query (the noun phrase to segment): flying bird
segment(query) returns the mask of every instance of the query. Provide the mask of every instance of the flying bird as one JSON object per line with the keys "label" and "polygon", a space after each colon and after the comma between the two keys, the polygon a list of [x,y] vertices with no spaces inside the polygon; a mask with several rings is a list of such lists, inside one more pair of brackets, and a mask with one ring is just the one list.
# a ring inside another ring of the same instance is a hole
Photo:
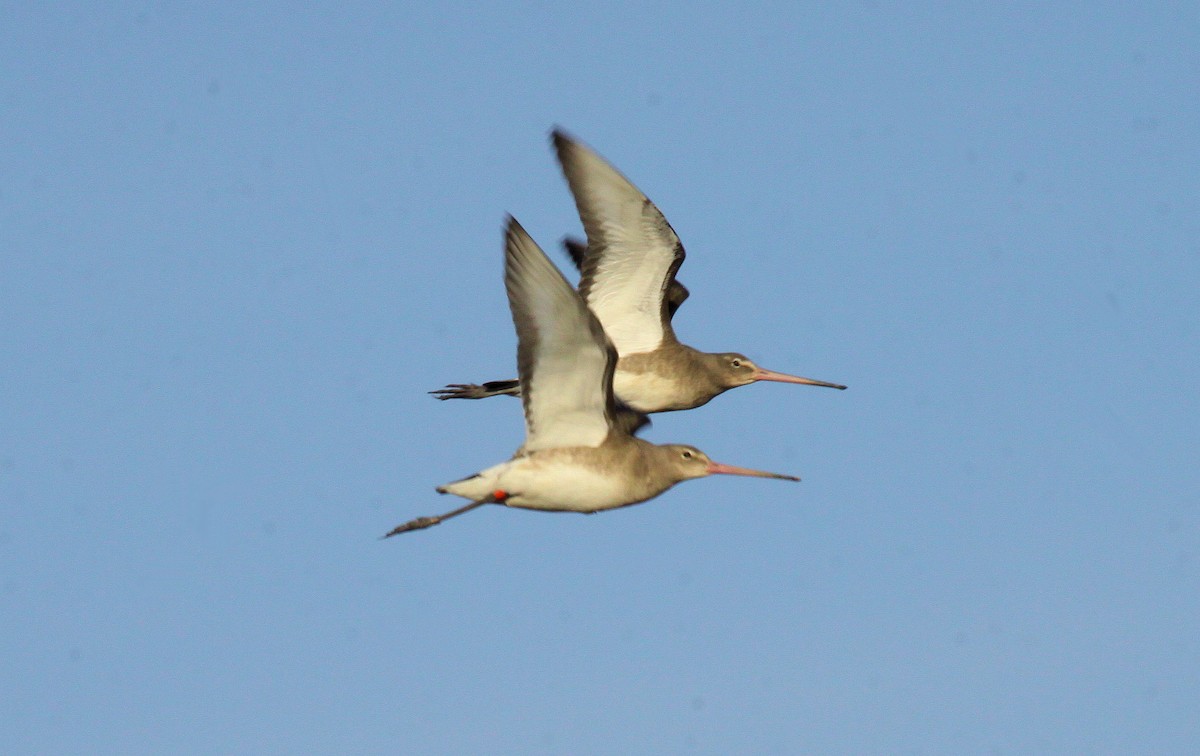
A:
{"label": "flying bird", "polygon": [[682,481],[714,474],[731,474],[799,481],[797,477],[719,464],[694,447],[683,445],[656,445],[637,438],[619,424],[613,386],[618,354],[596,316],[515,219],[509,217],[505,239],[505,284],[518,339],[518,371],[523,388],[521,395],[525,415],[526,441],[512,459],[436,489],[469,499],[469,504],[441,515],[417,518],[398,526],[383,537],[426,528],[489,503],[536,510],[590,513],[640,503],[656,496]]}
{"label": "flying bird", "polygon": [[[600,322],[619,354],[612,384],[619,403],[640,413],[686,410],[700,406],[727,390],[759,381],[774,381],[846,389],[844,385],[766,370],[739,352],[705,353],[679,342],[670,323],[689,292],[674,279],[686,256],[682,243],[663,214],[634,184],[591,149],[557,129],[551,134],[555,151],[574,198],[587,236],[586,249],[568,241],[568,251],[581,271],[579,293]],[[510,380],[481,384],[452,384],[431,393],[441,399],[474,399],[503,394],[519,395],[521,382]]]}

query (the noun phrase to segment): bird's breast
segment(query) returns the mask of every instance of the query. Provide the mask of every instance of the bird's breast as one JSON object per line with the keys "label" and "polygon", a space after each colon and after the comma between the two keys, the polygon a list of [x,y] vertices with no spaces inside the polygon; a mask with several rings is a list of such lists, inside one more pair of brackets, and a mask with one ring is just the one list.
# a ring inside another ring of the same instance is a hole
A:
{"label": "bird's breast", "polygon": [[584,449],[575,455],[565,448],[513,460],[496,481],[498,487],[511,494],[504,502],[507,506],[537,510],[591,512],[616,508],[643,501],[659,491],[649,491],[646,477],[637,465],[630,465],[627,460],[594,458],[586,452],[598,452],[594,449]]}
{"label": "bird's breast", "polygon": [[650,370],[642,370],[636,371],[622,370],[619,365],[614,373],[613,384],[614,393],[621,402],[641,412],[658,412],[689,408],[691,405],[683,385],[677,380]]}

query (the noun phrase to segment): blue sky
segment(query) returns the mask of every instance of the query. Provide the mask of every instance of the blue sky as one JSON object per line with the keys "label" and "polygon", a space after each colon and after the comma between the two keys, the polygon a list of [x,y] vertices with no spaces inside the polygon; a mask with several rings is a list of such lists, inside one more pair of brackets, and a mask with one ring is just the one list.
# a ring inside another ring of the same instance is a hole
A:
{"label": "blue sky", "polygon": [[[534,4],[258,4],[253,8],[67,3],[0,8],[0,549],[0,744],[4,753],[852,753],[1193,752],[1200,747],[1200,307],[1200,13],[1190,3],[926,4]],[[454,506],[432,488],[508,457],[523,437],[517,401],[436,402],[425,393],[446,383],[512,377],[516,345],[500,279],[502,218],[512,212],[548,251],[580,225],[547,141],[554,124],[578,134],[638,183],[668,216],[690,252],[680,277],[693,293],[675,321],[681,339],[705,350],[741,350],[769,368],[850,384],[846,392],[770,384],[736,390],[695,411],[657,416],[649,440],[694,443],[721,461],[802,475],[801,485],[735,478],[687,482],[646,505],[590,517],[483,509],[429,531],[375,540],[398,522]]]}

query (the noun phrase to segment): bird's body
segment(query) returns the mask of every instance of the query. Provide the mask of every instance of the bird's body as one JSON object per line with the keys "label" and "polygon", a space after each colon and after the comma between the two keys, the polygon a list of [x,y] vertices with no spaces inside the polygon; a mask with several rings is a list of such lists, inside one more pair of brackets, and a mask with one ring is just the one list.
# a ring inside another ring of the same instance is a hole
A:
{"label": "bird's body", "polygon": [[429,527],[482,505],[496,503],[527,509],[589,513],[644,502],[683,480],[721,473],[795,480],[799,478],[719,464],[694,447],[679,445],[655,445],[636,438],[624,424],[614,398],[613,381],[617,360],[616,352],[600,324],[578,294],[515,220],[510,219],[506,234],[505,281],[518,339],[518,360],[527,439],[512,459],[436,489],[467,498],[471,503],[443,515],[418,518],[396,527],[387,536]]}
{"label": "bird's body", "polygon": [[683,470],[677,475],[655,474],[655,470],[668,471],[667,461],[674,451],[624,434],[614,434],[599,447],[574,447],[546,449],[525,454],[486,469],[473,476],[440,487],[438,492],[455,494],[473,500],[493,497],[506,506],[547,511],[567,511],[589,513],[640,503],[656,496],[687,477]]}
{"label": "bird's body", "polygon": [[614,376],[614,391],[626,405],[643,413],[684,410],[702,406],[727,389],[734,373],[727,366],[726,361],[742,357],[738,355],[721,355],[705,353],[675,341],[662,345],[654,351],[629,354],[619,360]]}
{"label": "bird's body", "polygon": [[[689,294],[674,278],[686,255],[682,243],[658,208],[630,181],[592,150],[557,130],[552,134],[556,153],[573,195],[588,238],[586,248],[568,241],[568,251],[581,271],[579,294],[599,320],[619,356],[613,383],[618,402],[641,413],[683,410],[701,406],[728,389],[759,381],[775,381],[845,389],[842,385],[762,369],[739,353],[705,353],[678,342],[671,324],[675,312]],[[482,384],[452,384],[433,393],[440,398],[482,398],[501,394],[520,395],[520,382],[508,380]]]}

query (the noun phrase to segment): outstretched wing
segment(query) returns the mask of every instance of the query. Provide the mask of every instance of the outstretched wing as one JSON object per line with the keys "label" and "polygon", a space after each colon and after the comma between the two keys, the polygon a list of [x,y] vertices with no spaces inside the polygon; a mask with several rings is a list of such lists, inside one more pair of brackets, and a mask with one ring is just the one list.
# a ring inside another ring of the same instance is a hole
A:
{"label": "outstretched wing", "polygon": [[526,424],[525,452],[551,448],[601,445],[613,427],[615,412],[612,390],[612,377],[617,357],[600,324],[568,282],[516,220],[510,217],[506,231],[505,282],[518,340],[518,367]]}
{"label": "outstretched wing", "polygon": [[666,293],[686,255],[681,242],[661,212],[639,189],[596,153],[559,130],[555,130],[552,136],[557,155],[572,192],[588,238],[588,246],[583,262],[580,293],[621,355],[652,351],[663,343],[675,341]]}
{"label": "outstretched wing", "polygon": [[[677,280],[672,279],[668,287],[666,297],[668,312],[668,318],[672,320],[677,310],[690,295],[689,290]],[[561,241],[564,249],[570,258],[576,269],[582,272],[583,264],[587,250],[586,242],[570,237],[566,237]]]}

